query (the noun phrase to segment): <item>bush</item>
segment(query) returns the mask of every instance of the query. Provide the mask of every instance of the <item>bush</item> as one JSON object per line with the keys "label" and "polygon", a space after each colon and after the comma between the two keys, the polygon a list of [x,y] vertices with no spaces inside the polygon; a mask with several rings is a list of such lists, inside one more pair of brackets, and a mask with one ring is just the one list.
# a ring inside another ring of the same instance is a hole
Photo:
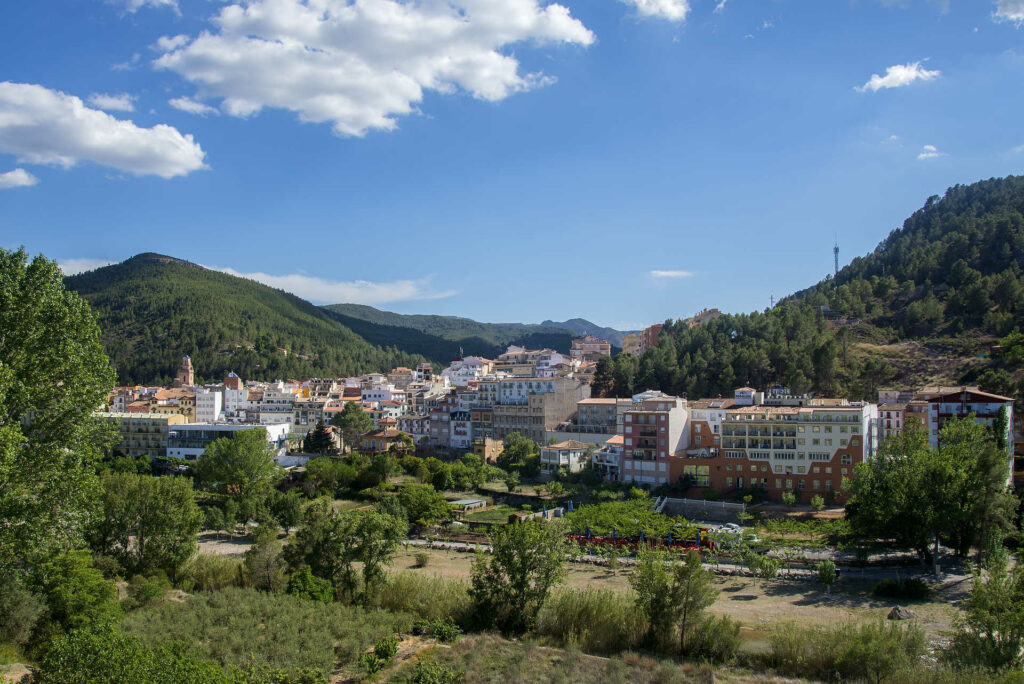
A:
{"label": "bush", "polygon": [[646,620],[629,596],[611,590],[587,588],[583,589],[563,589],[553,593],[544,604],[538,616],[536,631],[566,645],[574,645],[589,653],[608,654],[639,647],[647,631]]}
{"label": "bush", "polygon": [[3,588],[0,592],[0,643],[8,643],[20,647],[26,645],[30,639],[33,629],[45,611],[45,605],[41,598],[33,593],[15,576],[0,578],[0,584]]}
{"label": "bush", "polygon": [[421,619],[416,621],[413,626],[413,633],[420,635],[431,635],[438,641],[442,643],[453,643],[464,631],[451,620],[447,618],[437,618],[439,619],[429,620]]}
{"label": "bush", "polygon": [[204,554],[200,553],[193,557],[184,567],[182,571],[182,587],[187,591],[217,591],[229,587],[238,587],[244,585],[244,580],[242,571],[243,561],[239,558],[214,554]]}
{"label": "bush", "polygon": [[430,558],[430,554],[424,551],[419,551],[414,554],[415,563],[414,567],[419,568],[424,568],[428,565]]}
{"label": "bush", "polygon": [[422,660],[417,663],[409,680],[411,684],[457,684],[464,680],[464,672],[430,661],[424,661]]}
{"label": "bush", "polygon": [[930,594],[930,589],[926,582],[918,578],[905,578],[901,577],[894,579],[885,579],[874,585],[872,592],[874,596],[888,598],[918,600],[927,599]]}
{"label": "bush", "polygon": [[329,581],[314,576],[308,567],[304,567],[291,576],[286,584],[285,593],[307,600],[331,603],[334,599],[334,587]]}
{"label": "bush", "polygon": [[368,675],[373,675],[383,669],[385,662],[373,653],[371,652],[361,654],[360,659],[360,663],[366,671]]}
{"label": "bush", "polygon": [[294,673],[310,667],[324,673],[332,672],[336,666],[359,662],[361,655],[378,639],[406,631],[411,627],[411,616],[383,611],[368,611],[336,603],[325,604],[308,601],[285,594],[269,594],[253,589],[228,588],[218,592],[198,594],[181,603],[165,602],[155,607],[134,612],[124,619],[124,629],[147,643],[167,643],[178,641],[194,644],[200,656],[214,660],[224,666],[246,666],[250,664],[282,669]]}
{"label": "bush", "polygon": [[781,673],[798,676],[826,680],[840,679],[880,681],[898,671],[915,667],[926,649],[925,634],[919,627],[912,625],[905,628],[898,624],[879,621],[828,628],[798,627],[791,623],[780,624],[770,637],[770,658],[772,666]]}
{"label": "bush", "polygon": [[464,581],[431,576],[410,572],[396,572],[389,574],[386,587],[380,594],[379,603],[380,607],[393,612],[404,612],[425,620],[448,619],[466,628],[471,618],[472,608],[468,592],[468,584]]}
{"label": "bush", "polygon": [[726,616],[711,616],[702,621],[691,634],[687,641],[687,656],[693,658],[720,663],[732,660],[738,652],[741,644],[740,629],[740,623]]}
{"label": "bush", "polygon": [[374,646],[374,655],[386,662],[391,660],[397,655],[398,647],[398,642],[397,638],[393,636],[389,636],[377,640]]}
{"label": "bush", "polygon": [[133,607],[142,607],[150,605],[159,601],[170,587],[170,584],[166,577],[152,576],[148,578],[136,575],[131,581],[128,586],[128,593],[131,598]]}
{"label": "bush", "polygon": [[821,511],[824,506],[824,498],[820,495],[816,494],[812,496],[810,502],[810,506],[811,510],[816,511]]}

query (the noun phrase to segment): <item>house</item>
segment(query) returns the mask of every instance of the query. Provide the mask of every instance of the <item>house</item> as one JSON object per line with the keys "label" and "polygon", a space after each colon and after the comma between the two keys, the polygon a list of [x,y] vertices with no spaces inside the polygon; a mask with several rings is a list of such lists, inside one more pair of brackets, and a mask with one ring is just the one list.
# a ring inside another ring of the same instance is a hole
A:
{"label": "house", "polygon": [[595,363],[603,356],[611,357],[611,345],[607,340],[590,335],[585,335],[584,337],[573,339],[571,344],[570,355],[571,358],[582,363]]}
{"label": "house", "polygon": [[542,473],[553,474],[564,468],[570,473],[576,473],[580,472],[589,465],[589,455],[593,445],[573,440],[568,440],[563,442],[541,447],[540,452],[540,461]]}
{"label": "house", "polygon": [[368,454],[384,453],[390,451],[393,446],[398,450],[402,451],[406,450],[407,446],[404,439],[409,437],[394,427],[374,430],[364,434],[359,439],[359,451]]}

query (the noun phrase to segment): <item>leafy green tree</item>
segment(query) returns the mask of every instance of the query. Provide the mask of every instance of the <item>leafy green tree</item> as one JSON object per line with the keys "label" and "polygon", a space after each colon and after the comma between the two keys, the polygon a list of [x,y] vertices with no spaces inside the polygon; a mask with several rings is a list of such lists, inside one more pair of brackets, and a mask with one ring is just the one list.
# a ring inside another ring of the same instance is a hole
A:
{"label": "leafy green tree", "polygon": [[495,625],[505,633],[520,634],[532,628],[538,612],[552,587],[564,579],[567,554],[563,531],[555,524],[544,524],[531,521],[500,526],[491,534],[491,554],[479,553],[473,563],[470,594],[478,621],[485,626]]}
{"label": "leafy green tree", "polygon": [[223,510],[219,506],[213,505],[206,508],[204,514],[204,529],[216,531],[219,539],[220,532],[226,528],[226,520]]}
{"label": "leafy green tree", "polygon": [[[384,568],[391,562],[404,533],[405,523],[390,516],[373,511],[350,511],[338,514],[332,511],[328,500],[319,499],[306,506],[302,523],[292,540],[285,549],[285,558],[293,572],[307,566],[314,575],[330,582],[335,587],[336,595],[368,603],[377,595],[385,580]],[[360,587],[357,563],[362,565],[362,591]]]}
{"label": "leafy green tree", "polygon": [[974,578],[971,594],[963,603],[963,612],[955,618],[953,638],[942,655],[944,660],[960,668],[984,668],[990,670],[1019,670],[1024,662],[1021,655],[1024,644],[1024,575],[1018,563],[1011,572],[1005,552],[992,554],[987,557],[987,573],[977,572]]}
{"label": "leafy green tree", "polygon": [[114,626],[120,618],[121,612],[114,583],[105,579],[100,571],[92,567],[90,554],[85,551],[70,551],[59,555],[42,563],[34,589],[46,605],[46,611],[37,629],[36,644],[45,644],[53,637],[70,630],[107,625]]}
{"label": "leafy green tree", "polygon": [[270,511],[275,519],[286,531],[298,525],[301,518],[303,503],[303,498],[296,489],[290,489],[285,493],[273,488],[267,500]]}
{"label": "leafy green tree", "polygon": [[333,447],[333,440],[328,430],[322,421],[318,421],[314,429],[309,432],[303,442],[303,451],[307,453],[316,453],[321,454],[330,451]]}
{"label": "leafy green tree", "polygon": [[198,549],[198,534],[205,520],[204,514],[196,504],[191,481],[187,478],[167,476],[158,478],[153,476],[108,472],[101,477],[101,511],[89,534],[93,550],[104,555],[113,555],[131,572],[144,574],[156,569],[165,570],[175,583],[178,570]]}
{"label": "leafy green tree", "polygon": [[809,504],[812,511],[821,511],[824,507],[824,499],[820,494],[816,494],[811,497],[810,504]]}
{"label": "leafy green tree", "polygon": [[313,575],[308,566],[304,566],[290,577],[285,588],[285,593],[306,599],[330,604],[334,599],[334,589],[330,582]]}
{"label": "leafy green tree", "polygon": [[281,543],[275,539],[270,540],[261,540],[261,543],[255,544],[246,551],[244,559],[244,566],[249,585],[265,591],[277,592],[284,586],[286,564],[283,558]]}
{"label": "leafy green tree", "polygon": [[795,505],[796,501],[796,495],[792,492],[784,492],[781,496],[781,503],[787,507],[791,507]]}
{"label": "leafy green tree", "polygon": [[203,486],[228,495],[238,501],[240,506],[261,502],[269,490],[281,477],[281,470],[274,460],[274,449],[267,441],[266,432],[262,427],[237,431],[233,437],[220,438],[209,445],[197,462],[195,468],[198,477]]}
{"label": "leafy green tree", "polygon": [[659,649],[667,649],[672,640],[675,629],[679,629],[679,649],[684,654],[689,652],[689,642],[702,619],[704,610],[714,603],[719,592],[711,586],[711,573],[703,569],[700,554],[695,551],[688,552],[684,562],[673,560],[662,550],[643,546],[638,552],[636,568],[628,579],[636,595],[637,609],[644,613],[648,620],[648,643]]}
{"label": "leafy green tree", "polygon": [[409,520],[416,526],[421,528],[435,523],[447,521],[451,518],[451,510],[447,502],[442,494],[429,485],[406,485],[401,488],[398,495],[399,501],[408,514]]}
{"label": "leafy green tree", "polygon": [[18,648],[27,645],[37,623],[44,613],[46,608],[40,597],[31,591],[19,574],[9,572],[0,577],[0,585],[4,588],[0,595],[0,643],[12,644]]}
{"label": "leafy green tree", "polygon": [[86,301],[74,292],[66,291],[57,264],[41,256],[29,260],[24,248],[14,251],[0,249],[0,478],[0,519],[9,523],[0,525],[0,568],[29,568],[42,559],[49,558],[80,545],[96,490],[95,465],[114,440],[111,431],[90,416],[90,412],[103,405],[114,380],[95,317]]}
{"label": "leafy green tree", "polygon": [[831,587],[836,581],[838,577],[835,564],[833,561],[825,559],[819,562],[817,568],[819,579],[826,587],[826,594],[830,596]]}
{"label": "leafy green tree", "polygon": [[347,450],[357,444],[359,436],[373,429],[373,421],[358,402],[348,401],[341,412],[335,414],[331,422],[341,430],[344,446]]}

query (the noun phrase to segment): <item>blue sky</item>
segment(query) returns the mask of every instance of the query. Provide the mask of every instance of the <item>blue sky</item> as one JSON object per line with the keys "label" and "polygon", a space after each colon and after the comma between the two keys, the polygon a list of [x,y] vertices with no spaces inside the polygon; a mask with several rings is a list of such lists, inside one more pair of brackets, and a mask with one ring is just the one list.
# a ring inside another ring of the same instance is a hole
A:
{"label": "blue sky", "polygon": [[690,315],[704,307],[746,312],[815,282],[830,271],[832,239],[839,238],[842,263],[869,251],[927,198],[953,184],[1021,172],[1024,161],[1024,0],[855,0],[561,0],[420,0],[51,0],[5,4],[0,25],[0,244],[54,257],[70,271],[152,250],[254,277],[318,302],[350,300],[400,312],[464,315],[482,320],[535,322],[579,316],[624,329]]}

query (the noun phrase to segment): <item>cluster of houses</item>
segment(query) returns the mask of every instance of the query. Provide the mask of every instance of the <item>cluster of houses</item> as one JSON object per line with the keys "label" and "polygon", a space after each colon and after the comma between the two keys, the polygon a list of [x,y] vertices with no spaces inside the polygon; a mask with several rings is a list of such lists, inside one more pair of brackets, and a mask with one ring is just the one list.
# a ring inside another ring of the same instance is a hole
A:
{"label": "cluster of houses", "polygon": [[[333,416],[353,402],[370,416],[374,428],[351,447],[370,452],[385,451],[408,435],[418,447],[459,452],[472,451],[490,461],[500,455],[506,437],[517,432],[540,445],[541,465],[545,475],[591,468],[607,480],[653,486],[683,482],[698,489],[726,493],[762,488],[770,500],[790,491],[806,499],[816,494],[842,501],[842,483],[857,464],[873,456],[883,440],[915,419],[927,428],[933,446],[945,421],[970,415],[991,426],[1004,407],[1013,426],[1013,399],[980,391],[977,387],[928,387],[912,392],[882,390],[877,404],[793,394],[784,388],[737,388],[731,397],[690,399],[649,391],[625,398],[592,398],[590,385],[597,359],[612,354],[609,343],[589,335],[575,341],[569,354],[513,346],[494,360],[473,356],[457,359],[437,374],[430,364],[349,378],[316,378],[285,382],[245,382],[232,372],[220,383],[196,386],[190,358],[184,357],[173,387],[118,387],[110,394],[108,410],[96,414],[118,426],[122,437],[117,451],[130,456],[197,458],[211,441],[257,425],[263,427],[283,466],[304,462],[294,447],[320,423],[330,426]],[[1007,444],[1014,445],[1012,428],[1007,428]],[[339,445],[338,431],[328,428]]]}

